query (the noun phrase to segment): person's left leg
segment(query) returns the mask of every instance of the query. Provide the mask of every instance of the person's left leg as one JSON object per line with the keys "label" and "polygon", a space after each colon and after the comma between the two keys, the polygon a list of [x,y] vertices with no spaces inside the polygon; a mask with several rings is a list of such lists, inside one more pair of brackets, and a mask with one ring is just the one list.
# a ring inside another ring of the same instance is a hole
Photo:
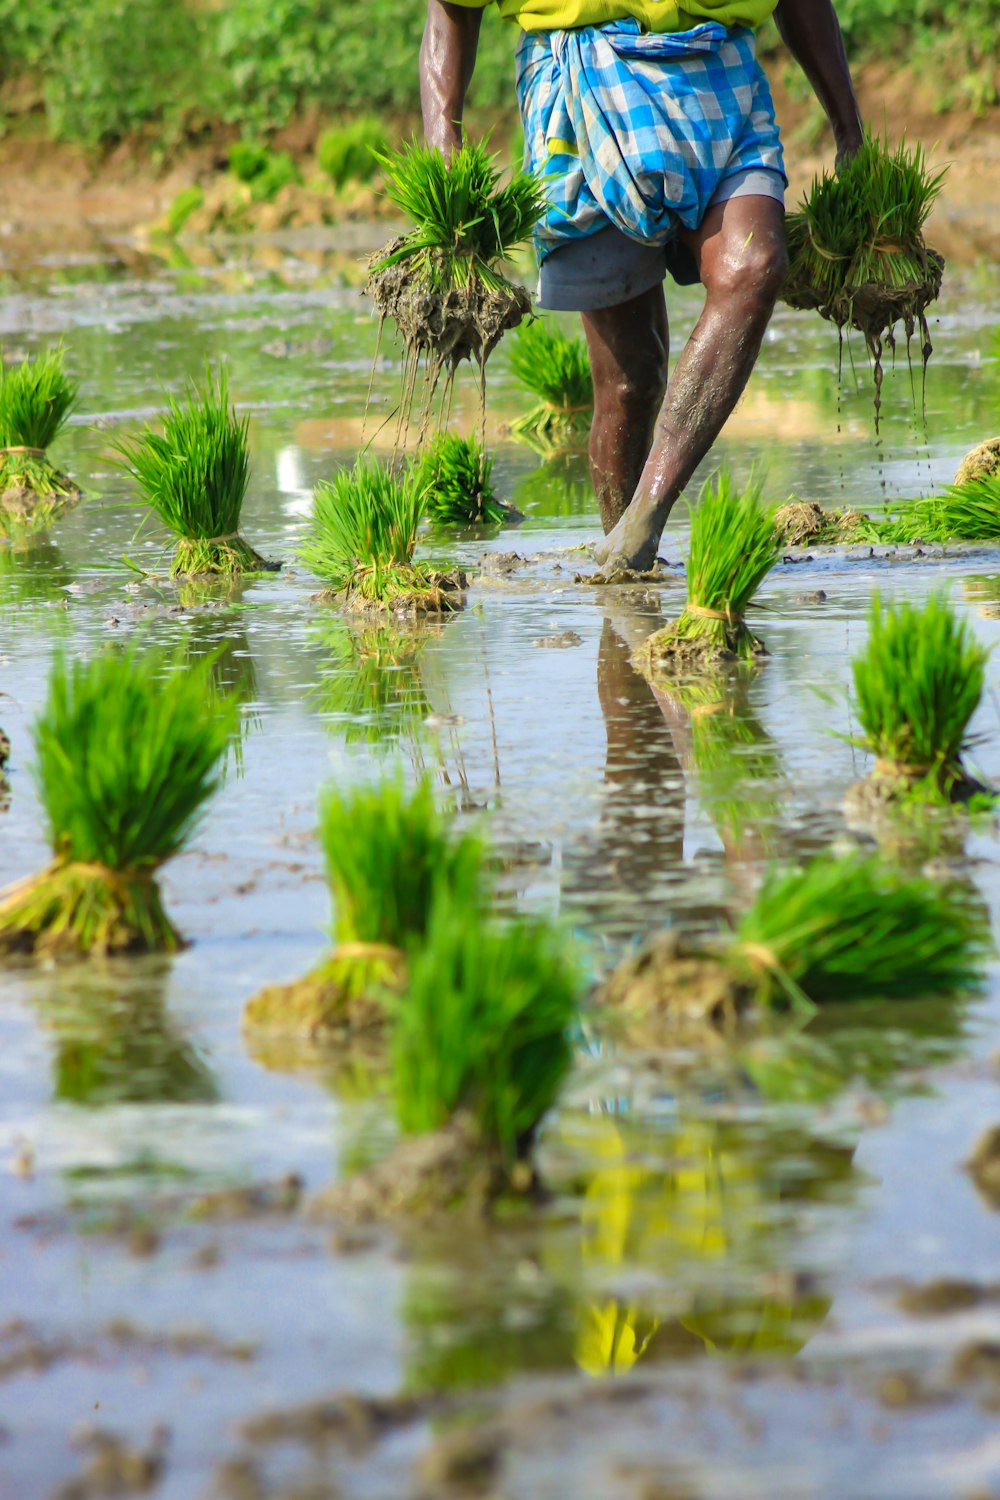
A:
{"label": "person's left leg", "polygon": [[775,198],[754,195],[735,197],[710,209],[700,229],[683,237],[693,252],[707,296],[702,314],[676,366],[657,419],[652,447],[630,504],[611,532],[593,549],[597,561],[607,569],[652,567],[671,507],[714,442],[741,395],[758,356],[761,342],[787,271],[783,206]]}

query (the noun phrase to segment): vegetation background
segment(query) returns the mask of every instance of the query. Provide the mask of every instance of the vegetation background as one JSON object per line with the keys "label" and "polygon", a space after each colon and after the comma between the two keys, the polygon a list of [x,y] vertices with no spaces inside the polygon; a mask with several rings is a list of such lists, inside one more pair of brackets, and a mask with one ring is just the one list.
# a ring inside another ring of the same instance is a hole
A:
{"label": "vegetation background", "polygon": [[[340,118],[353,112],[412,118],[418,106],[415,58],[425,14],[425,0],[28,0],[0,0],[0,133],[40,135],[97,151],[138,135],[161,158],[224,131],[227,139],[268,136],[310,112]],[[936,107],[986,113],[998,102],[998,0],[838,0],[838,10],[853,60],[906,58],[933,82]],[[512,29],[490,17],[484,31],[472,102],[478,112],[512,111]],[[767,51],[776,48],[776,33],[768,29],[762,40]]]}

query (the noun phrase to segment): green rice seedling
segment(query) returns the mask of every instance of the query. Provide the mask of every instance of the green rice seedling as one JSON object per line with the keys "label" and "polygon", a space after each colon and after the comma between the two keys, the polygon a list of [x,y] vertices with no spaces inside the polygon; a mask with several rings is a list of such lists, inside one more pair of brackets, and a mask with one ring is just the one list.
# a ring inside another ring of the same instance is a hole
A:
{"label": "green rice seedling", "polygon": [[401,331],[409,362],[404,379],[404,413],[412,402],[417,363],[424,356],[428,363],[427,406],[443,370],[449,383],[460,361],[472,358],[481,369],[505,331],[517,325],[530,310],[530,299],[524,289],[513,286],[503,273],[502,262],[527,239],[547,207],[542,181],[531,174],[516,170],[505,179],[497,160],[482,143],[466,142],[447,162],[441,152],[412,143],[397,152],[379,154],[387,197],[414,225],[406,234],[391,241],[371,259],[368,289],[381,320],[391,319]]}
{"label": "green rice seedling", "polygon": [[955,614],[945,598],[934,595],[921,606],[905,601],[884,606],[877,595],[871,603],[868,643],[852,663],[857,710],[862,732],[855,742],[875,757],[874,783],[888,795],[911,792],[948,801],[964,800],[986,790],[967,773],[961,757],[968,744],[968,725],[980,701],[988,652],[975,641],[966,625]]}
{"label": "green rice seedling", "polygon": [[205,196],[203,188],[196,183],[178,192],[167,210],[165,225],[168,236],[174,237],[180,234],[193,214],[204,206]]}
{"label": "green rice seedling", "polygon": [[266,562],[240,534],[241,512],[249,480],[248,418],[239,418],[229,401],[228,371],[223,367],[216,381],[207,367],[203,386],[189,382],[183,403],[169,396],[162,434],[147,426],[139,438],[127,438],[112,445],[121,456],[121,465],[136,481],[145,503],[178,539],[171,577],[216,574],[231,576],[274,569],[277,565]]}
{"label": "green rice seedling", "polygon": [[439,433],[425,448],[413,468],[413,480],[424,495],[426,514],[435,524],[461,526],[502,524],[510,516],[510,509],[498,499],[492,485],[494,458],[485,452],[474,436],[466,438],[456,434]]}
{"label": "green rice seedling", "polygon": [[579,971],[562,938],[545,922],[520,919],[503,928],[472,923],[461,895],[454,890],[434,903],[425,942],[412,953],[406,997],[395,1006],[393,1033],[394,1088],[400,1124],[408,1135],[438,1131],[462,1111],[472,1116],[479,1151],[498,1158],[507,1172],[528,1155],[539,1123],[553,1104],[572,1062],[570,1028],[576,1017],[581,986]]}
{"label": "green rice seedling", "polygon": [[317,163],[325,175],[329,177],[335,186],[341,189],[351,182],[369,182],[380,166],[378,159],[389,150],[389,140],[380,121],[372,116],[362,116],[344,126],[328,129],[319,139],[316,150]]}
{"label": "green rice seedling", "polygon": [[882,340],[892,343],[896,324],[902,321],[908,344],[918,326],[922,336],[924,364],[932,351],[924,311],[940,290],[943,260],[924,243],[923,230],[930,210],[941,189],[944,173],[931,173],[921,147],[909,151],[904,141],[891,151],[887,140],[867,131],[858,152],[834,172],[817,177],[800,209],[787,217],[789,271],[782,297],[793,307],[814,308],[840,328],[853,327],[863,334],[875,364],[876,426],[879,412]]}
{"label": "green rice seedling", "polygon": [[874,530],[879,542],[891,544],[963,542],[996,542],[1000,537],[1000,474],[948,486],[941,495],[919,498],[892,519],[879,523]]}
{"label": "green rice seedling", "polygon": [[958,893],[942,888],[925,877],[906,874],[893,861],[861,854],[845,857],[817,856],[800,868],[768,871],[755,900],[730,934],[714,942],[693,944],[671,931],[622,964],[604,987],[602,998],[609,1008],[642,1020],[663,1019],[672,1027],[686,1024],[730,1028],[754,1007],[811,1014],[823,1004],[883,1000],[919,1000],[977,989],[989,949],[989,927],[982,914]]}
{"label": "green rice seedling", "polygon": [[42,352],[33,360],[26,359],[16,364],[6,364],[0,351],[0,510],[10,517],[27,516],[39,500],[51,505],[72,503],[80,498],[80,491],[67,476],[55,469],[46,454],[63,430],[77,402],[79,386],[65,371],[65,352],[59,347]]}
{"label": "green rice seedling", "polygon": [[107,652],[84,664],[57,657],[51,672],[46,702],[34,727],[35,773],[54,858],[42,873],[8,889],[0,903],[0,951],[74,950],[81,953],[176,949],[181,941],[162,904],[156,878],[158,869],[184,847],[218,782],[220,762],[238,714],[236,702],[213,695],[208,668],[132,647],[122,654]]}
{"label": "green rice seedling", "polygon": [[334,907],[333,950],[317,969],[296,985],[266,988],[248,1004],[243,1016],[249,1027],[319,1034],[332,1031],[363,1031],[384,1024],[384,991],[400,986],[405,980],[407,944],[425,939],[433,902],[441,890],[455,891],[475,929],[487,894],[483,844],[472,834],[456,836],[449,821],[436,805],[431,782],[423,778],[411,793],[398,775],[371,787],[326,791],[320,805],[320,832]]}
{"label": "green rice seedling", "polygon": [[425,511],[426,495],[411,474],[398,475],[391,466],[378,460],[359,459],[352,470],[342,470],[331,483],[318,484],[309,534],[300,550],[300,558],[326,583],[329,593],[358,608],[401,608],[432,611],[455,607],[456,595],[439,576],[414,561],[417,532]]}
{"label": "green rice seedling", "polygon": [[519,329],[510,357],[511,368],[522,386],[541,403],[511,424],[511,435],[524,441],[544,455],[586,445],[593,413],[593,382],[585,340],[580,337],[569,338],[544,320],[537,319]]}
{"label": "green rice seedling", "polygon": [[779,558],[782,545],[772,511],[762,506],[762,484],[752,478],[744,490],[739,490],[725,469],[703,487],[697,506],[692,512],[687,570],[687,604],[678,622],[652,635],[641,650],[640,660],[650,667],[676,667],[732,657],[748,660],[764,652],[763,644],[748,628],[744,615],[764,579]]}

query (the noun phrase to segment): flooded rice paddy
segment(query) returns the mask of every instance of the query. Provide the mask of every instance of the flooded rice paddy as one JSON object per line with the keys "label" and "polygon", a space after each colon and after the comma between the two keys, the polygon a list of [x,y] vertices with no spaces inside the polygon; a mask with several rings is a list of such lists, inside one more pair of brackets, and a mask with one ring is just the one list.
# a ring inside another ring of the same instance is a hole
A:
{"label": "flooded rice paddy", "polygon": [[[668,527],[662,582],[595,589],[575,581],[598,523],[582,457],[543,464],[501,434],[523,407],[500,350],[490,368],[489,424],[499,489],[527,518],[507,533],[426,538],[426,555],[476,572],[466,611],[439,627],[368,627],[309,600],[317,584],[295,560],[315,482],[357,455],[376,329],[356,289],[357,253],[291,237],[171,265],[127,251],[20,267],[3,278],[0,337],[8,353],[62,339],[84,387],[80,414],[55,456],[89,494],[52,532],[0,551],[0,722],[13,747],[0,821],[0,883],[34,872],[48,856],[30,771],[30,731],[55,648],[86,655],[127,637],[218,655],[217,674],[244,694],[243,732],[197,839],[162,875],[167,906],[191,945],[176,958],[4,969],[0,976],[0,1495],[5,1500],[152,1493],[166,1500],[501,1496],[685,1500],[745,1497],[979,1497],[1000,1494],[1000,1202],[962,1169],[979,1136],[1000,1120],[1000,981],[973,1003],[851,1007],[710,1049],[624,1044],[588,1014],[571,1083],[540,1144],[548,1206],[486,1228],[336,1232],[302,1214],[307,1194],[389,1149],[393,1127],[370,1059],[243,1037],[240,1010],[261,984],[296,979],[322,956],[330,910],[314,828],[317,788],[396,764],[428,769],[463,820],[488,819],[508,908],[557,915],[577,934],[595,976],[659,925],[709,931],[746,904],[765,863],[849,841],[842,799],[867,766],[851,745],[850,656],[862,644],[871,590],[920,598],[943,585],[984,643],[1000,643],[1000,550],[797,551],[774,570],[760,598],[769,661],[740,691],[718,683],[722,711],[699,716],[634,672],[630,651],[681,606],[684,520]],[[934,322],[925,422],[915,417],[905,363],[885,380],[881,442],[874,441],[867,367],[838,395],[835,334],[812,317],[779,310],[750,390],[716,451],[743,477],[755,465],[772,493],[868,510],[948,483],[963,452],[1000,429],[1000,309],[995,272],[955,271]],[[254,473],[243,522],[254,546],[289,566],[228,593],[167,584],[169,550],[109,462],[108,440],[157,412],[161,391],[227,356],[236,400],[252,414]],[[926,862],[997,919],[1000,849],[994,822],[945,825],[928,849],[898,839],[896,858]],[[999,656],[977,722],[976,769],[1000,783]],[[368,432],[391,420],[399,366],[383,348]],[[461,375],[456,423],[475,421],[475,381]],[[694,319],[696,299],[674,298],[675,348]]]}

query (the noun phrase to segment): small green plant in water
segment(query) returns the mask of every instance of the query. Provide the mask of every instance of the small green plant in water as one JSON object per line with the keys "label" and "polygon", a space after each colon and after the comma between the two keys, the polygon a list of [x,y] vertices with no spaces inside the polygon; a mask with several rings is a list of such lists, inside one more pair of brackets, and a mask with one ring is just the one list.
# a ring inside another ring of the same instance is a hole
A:
{"label": "small green plant in water", "polygon": [[987,790],[966,773],[961,756],[967,745],[968,725],[980,701],[988,652],[978,644],[944,597],[934,595],[920,606],[906,601],[884,605],[877,595],[872,601],[866,647],[851,663],[861,734],[855,742],[876,757],[874,783],[888,795],[913,794],[933,800],[964,801]]}
{"label": "small green plant in water", "polygon": [[378,170],[379,160],[389,149],[389,140],[380,121],[370,116],[363,116],[341,127],[330,128],[319,139],[316,150],[317,164],[337,188],[344,188],[350,182],[369,182]]}
{"label": "small green plant in water", "polygon": [[966,481],[949,487],[941,495],[920,498],[893,519],[877,524],[872,538],[887,544],[966,542],[996,542],[1000,537],[1000,475]]}
{"label": "small green plant in water", "polygon": [[466,437],[442,432],[430,441],[413,467],[413,481],[423,493],[426,513],[431,521],[441,525],[469,526],[479,524],[501,524],[510,516],[509,508],[498,499],[492,485],[492,476],[495,460],[482,449],[475,437]]}
{"label": "small green plant in water", "polygon": [[519,919],[502,928],[473,922],[459,891],[434,902],[425,942],[413,950],[406,996],[395,1007],[393,1049],[394,1088],[400,1122],[406,1134],[420,1134],[442,1129],[461,1111],[471,1115],[480,1150],[499,1157],[507,1171],[528,1155],[537,1127],[554,1102],[571,1064],[570,1028],[576,1016],[581,983],[579,971],[561,936],[545,922]]}
{"label": "small green plant in water", "polygon": [[331,483],[320,483],[315,490],[314,510],[308,535],[299,553],[303,561],[328,587],[331,593],[356,606],[381,608],[402,607],[431,611],[454,607],[455,597],[430,570],[414,561],[417,532],[425,511],[426,495],[412,473],[397,474],[390,465],[378,460],[359,459],[352,470],[342,470]]}
{"label": "small green plant in water", "polygon": [[169,396],[162,434],[147,426],[140,437],[120,441],[113,446],[121,456],[121,465],[136,481],[144,501],[179,541],[170,576],[210,574],[234,575],[272,570],[276,565],[266,562],[240,534],[241,512],[249,480],[248,418],[239,418],[229,401],[228,371],[223,367],[216,381],[208,368],[201,388],[190,381],[183,403]]}
{"label": "small green plant in water", "polygon": [[320,804],[320,833],[334,908],[333,951],[320,967],[298,984],[265,989],[246,1006],[245,1017],[248,1026],[316,1034],[331,1031],[358,1031],[381,1026],[385,1019],[384,992],[405,982],[407,945],[425,940],[433,902],[443,891],[454,892],[473,928],[478,928],[487,890],[482,842],[472,834],[455,835],[450,821],[436,805],[431,781],[424,779],[410,792],[397,775],[371,787],[327,791]]}
{"label": "small green plant in water", "polygon": [[580,337],[568,337],[544,320],[537,319],[519,329],[510,357],[511,368],[521,385],[532,395],[540,399],[540,404],[511,424],[510,432],[544,455],[586,445],[592,419],[594,399],[592,375],[585,341]]}
{"label": "small green plant in water", "polygon": [[86,664],[57,657],[51,672],[46,702],[34,728],[35,774],[55,859],[43,873],[8,889],[0,905],[0,951],[76,950],[80,953],[171,950],[181,941],[162,905],[156,879],[158,868],[183,849],[218,782],[221,760],[239,714],[235,701],[214,695],[208,667],[133,648],[123,653],[105,652]]}
{"label": "small green plant in water", "polygon": [[762,504],[762,484],[753,479],[740,491],[725,469],[705,485],[692,512],[687,567],[687,604],[677,623],[653,634],[640,650],[640,662],[654,669],[691,667],[729,657],[749,660],[764,652],[763,644],[746,625],[745,614],[761,584],[780,556],[782,542],[771,511]]}
{"label": "small green plant in water", "polygon": [[6,364],[0,351],[0,509],[14,516],[28,516],[38,500],[53,506],[79,500],[80,490],[51,464],[46,453],[64,429],[78,399],[79,385],[65,372],[65,356],[62,348],[53,348],[15,364]]}

